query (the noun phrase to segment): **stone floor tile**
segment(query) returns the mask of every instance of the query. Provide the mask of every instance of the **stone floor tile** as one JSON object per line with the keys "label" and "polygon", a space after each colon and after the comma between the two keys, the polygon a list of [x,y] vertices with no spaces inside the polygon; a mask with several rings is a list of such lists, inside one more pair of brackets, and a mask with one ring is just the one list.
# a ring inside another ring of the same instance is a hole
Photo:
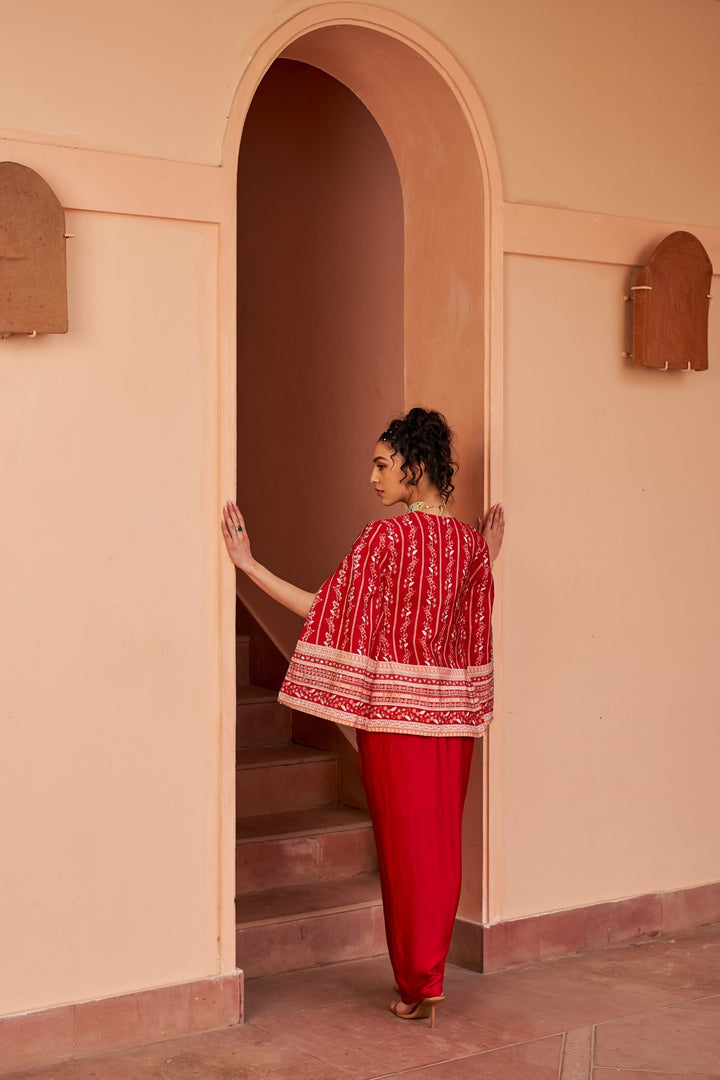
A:
{"label": "stone floor tile", "polygon": [[492,1049],[508,1041],[505,1033],[501,1036],[481,1024],[475,1016],[470,1023],[440,1006],[437,1012],[437,1026],[431,1030],[428,1020],[403,1021],[394,1016],[388,1008],[393,994],[389,993],[370,1004],[329,1006],[322,1009],[289,1014],[284,1017],[268,1018],[260,1022],[273,1038],[295,1045],[300,1053],[312,1053],[336,1068],[355,1069],[354,1076],[358,1079],[382,1076],[468,1055],[481,1050]]}
{"label": "stone floor tile", "polygon": [[[484,976],[449,965],[446,982],[447,1001],[438,1011],[438,1032],[457,1043],[456,1052],[470,1053],[534,1039],[682,1001],[700,985],[696,970],[686,970],[688,948],[683,945],[679,962],[669,962],[670,952],[643,952],[643,947],[628,947]],[[364,1005],[369,1023],[382,1018],[383,1030],[398,1020],[385,1013],[391,994],[392,977],[387,957],[248,982],[246,1003],[247,1017],[267,1027],[272,1016],[281,1016],[286,1031],[289,1014],[320,1006]],[[289,1030],[307,1038],[306,1021],[294,1020]],[[339,1013],[337,1023],[341,1029],[354,1012]],[[389,1065],[385,1053],[379,1055],[378,1065]],[[330,1060],[343,1062],[346,1058],[331,1055]],[[658,943],[652,942],[646,948],[656,950]],[[719,967],[713,964],[717,982]],[[706,986],[712,981],[705,975]]]}
{"label": "stone floor tile", "polygon": [[288,1047],[253,1025],[247,1024],[242,1027],[198,1035],[148,1046],[21,1073],[8,1074],[2,1080],[349,1080],[348,1073],[332,1067],[311,1053],[299,1052],[296,1046]]}
{"label": "stone floor tile", "polygon": [[688,1006],[668,1008],[599,1025],[597,1029],[594,1060],[597,1067],[654,1071],[676,1072],[682,1075],[704,1074],[720,1076],[720,1025],[715,1009],[702,1008],[698,1009]]}
{"label": "stone floor tile", "polygon": [[531,1011],[538,1022],[544,1019],[554,1025],[561,1024],[555,1030],[584,1026],[632,1013],[669,1005],[717,992],[720,981],[720,936],[716,931],[714,939],[670,943],[652,942],[637,946],[627,946],[484,977],[493,981],[494,997],[507,993],[511,1005],[516,1008],[533,1006]]}
{"label": "stone floor tile", "polygon": [[[437,1028],[431,1030],[427,1021],[403,1022],[388,1012],[393,995],[391,971],[387,956],[338,964],[246,982],[246,1025],[7,1076],[2,1080],[381,1080],[466,1080],[557,1080],[582,1080],[584,1064],[581,1031],[597,1024],[593,1080],[720,1080],[720,926],[670,941],[658,940],[486,975],[455,967],[447,968],[446,1000],[438,1010]],[[564,1032],[566,1057],[559,1063]]]}
{"label": "stone floor tile", "polygon": [[272,976],[246,980],[245,1013],[247,1019],[262,1021],[268,1016],[283,1015],[289,1011],[353,1002],[367,1001],[385,990],[388,994],[392,992],[393,976],[388,957],[384,956],[345,962]]}
{"label": "stone floor tile", "polygon": [[515,1045],[407,1071],[387,1075],[383,1080],[557,1080],[562,1041],[560,1035],[546,1039]]}
{"label": "stone floor tile", "polygon": [[678,1073],[638,1071],[613,1068],[595,1068],[593,1071],[592,1080],[717,1080],[718,1074]]}
{"label": "stone floor tile", "polygon": [[560,1075],[560,1080],[591,1080],[592,1055],[594,1042],[594,1027],[568,1030],[565,1034]]}
{"label": "stone floor tile", "polygon": [[654,989],[662,994],[666,992],[676,997],[686,997],[688,989],[694,992],[691,996],[702,996],[717,992],[720,963],[720,935],[716,929],[712,936],[702,931],[691,937],[653,941],[632,946],[588,954],[581,958],[585,977],[621,982],[630,989],[640,989],[647,997]]}
{"label": "stone floor tile", "polygon": [[681,1011],[686,1010],[691,1010],[696,1011],[701,1010],[707,1010],[716,1012],[720,1012],[720,994],[704,998],[694,999],[684,1005],[676,1007]]}
{"label": "stone floor tile", "polygon": [[564,962],[556,961],[546,965],[484,977],[471,994],[456,1004],[455,997],[449,998],[452,1005],[497,1032],[512,1037],[502,1038],[502,1042],[527,1040],[578,1028],[643,1010],[656,1004],[663,1005],[677,1000],[677,996],[650,990],[647,994],[612,981],[602,982],[584,978],[581,970],[566,966]]}

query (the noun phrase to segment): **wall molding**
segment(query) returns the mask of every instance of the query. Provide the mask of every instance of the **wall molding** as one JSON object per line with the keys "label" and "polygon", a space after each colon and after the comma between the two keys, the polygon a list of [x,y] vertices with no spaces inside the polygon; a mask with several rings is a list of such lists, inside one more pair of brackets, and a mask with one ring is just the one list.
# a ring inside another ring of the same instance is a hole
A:
{"label": "wall molding", "polygon": [[193,164],[114,153],[0,138],[0,160],[16,161],[35,170],[51,185],[65,210],[78,210],[181,220],[218,223],[220,219],[222,180],[220,167]]}
{"label": "wall molding", "polygon": [[698,237],[708,252],[716,274],[720,273],[720,229],[685,223],[652,221],[567,209],[516,203],[504,203],[504,252],[510,254],[640,267],[645,264],[659,242],[670,233],[680,230],[689,231]]}
{"label": "wall molding", "polygon": [[229,975],[15,1015],[0,1017],[0,1075],[38,1066],[53,1066],[60,1063],[236,1025],[243,1021],[243,972],[237,971]]}
{"label": "wall molding", "polygon": [[[56,192],[65,211],[89,211],[175,220],[222,223],[229,172],[234,176],[236,162],[227,155],[223,166],[211,166],[0,137],[0,160],[16,161],[38,171]],[[690,230],[701,240],[713,263],[716,276],[720,271],[720,229],[684,222],[651,221],[580,210],[521,203],[495,201],[502,217],[502,246],[504,254],[510,254],[629,266],[643,266],[661,239],[676,230]]]}
{"label": "wall molding", "polygon": [[720,922],[720,882],[664,893],[654,893],[486,925],[460,918],[456,920],[449,958],[451,962],[479,971],[490,972],[575,954],[654,938],[663,935],[689,931]]}

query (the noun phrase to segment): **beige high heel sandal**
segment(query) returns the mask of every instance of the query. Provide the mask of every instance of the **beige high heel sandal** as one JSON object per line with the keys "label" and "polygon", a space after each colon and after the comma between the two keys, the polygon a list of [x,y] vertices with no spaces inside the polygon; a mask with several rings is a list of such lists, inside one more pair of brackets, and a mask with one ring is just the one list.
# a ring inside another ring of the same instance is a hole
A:
{"label": "beige high heel sandal", "polygon": [[435,1015],[436,1005],[445,999],[444,995],[426,998],[419,1002],[411,1012],[407,1013],[397,1012],[397,1006],[401,1003],[394,1002],[390,1004],[390,1011],[400,1019],[409,1020],[423,1019],[430,1016],[430,1028],[435,1028]]}

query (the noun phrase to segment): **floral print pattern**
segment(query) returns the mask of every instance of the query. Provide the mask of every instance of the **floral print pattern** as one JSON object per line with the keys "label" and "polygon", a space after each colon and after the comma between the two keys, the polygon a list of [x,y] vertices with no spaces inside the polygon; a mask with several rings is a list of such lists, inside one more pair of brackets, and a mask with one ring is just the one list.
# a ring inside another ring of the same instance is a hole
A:
{"label": "floral print pattern", "polygon": [[365,730],[431,735],[481,735],[492,718],[493,684],[491,620],[493,585],[487,546],[478,531],[453,518],[416,512],[367,525],[333,576],[321,588],[312,605],[278,699],[293,708]]}

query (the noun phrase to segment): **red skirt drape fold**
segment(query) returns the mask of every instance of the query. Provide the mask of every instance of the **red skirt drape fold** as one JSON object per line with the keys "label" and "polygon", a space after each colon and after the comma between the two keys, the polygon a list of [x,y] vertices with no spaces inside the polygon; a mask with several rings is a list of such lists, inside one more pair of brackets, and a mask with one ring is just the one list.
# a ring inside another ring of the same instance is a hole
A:
{"label": "red skirt drape fold", "polygon": [[446,960],[460,893],[462,846],[462,813],[467,790],[474,739],[463,737],[429,737],[357,730],[360,767],[374,829],[378,856],[388,950],[402,1000],[409,1004],[441,994]]}

